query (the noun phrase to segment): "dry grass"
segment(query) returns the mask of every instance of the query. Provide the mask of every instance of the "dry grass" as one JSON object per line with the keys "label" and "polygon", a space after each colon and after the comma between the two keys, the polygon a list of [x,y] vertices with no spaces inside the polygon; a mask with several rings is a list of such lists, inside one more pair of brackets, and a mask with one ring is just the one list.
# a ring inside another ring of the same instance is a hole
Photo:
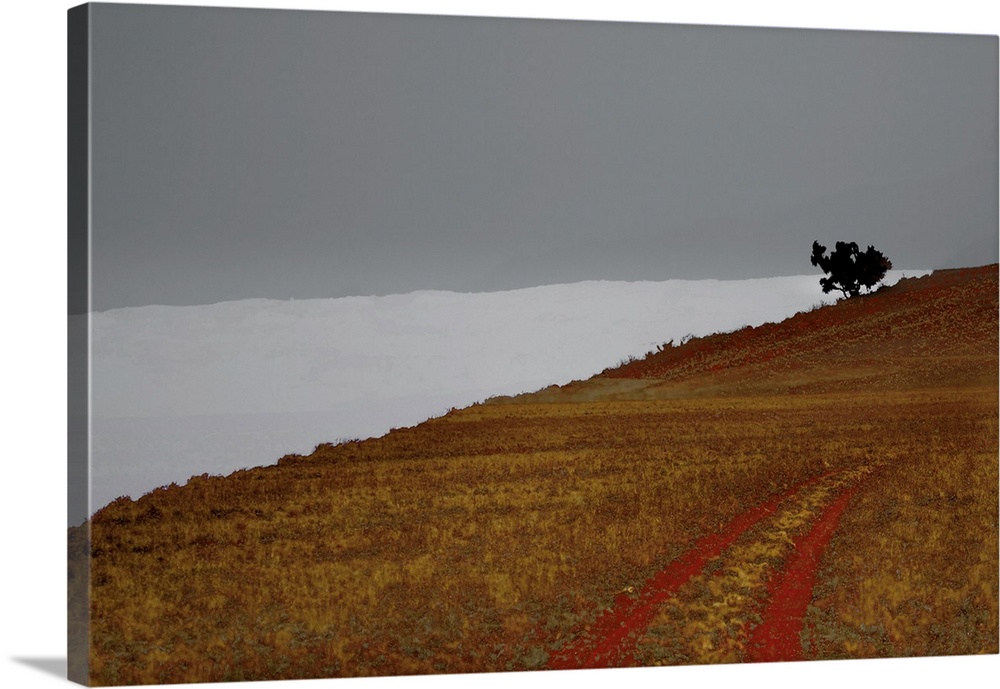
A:
{"label": "dry grass", "polygon": [[[984,330],[963,311],[942,316],[934,308],[920,321],[918,291],[907,286],[899,298],[914,325],[903,340],[882,338],[892,364],[817,355],[787,334],[788,359],[774,355],[765,376],[758,351],[741,347],[756,364],[727,369],[728,388],[697,386],[698,371],[646,380],[599,379],[521,398],[479,405],[370,441],[320,446],[310,457],[288,456],[275,466],[204,478],[108,506],[91,519],[91,674],[95,685],[510,670],[543,667],[550,652],[572,638],[629,587],[639,585],[706,533],[712,533],[738,513],[809,477],[878,466],[846,513],[824,561],[804,639],[810,658],[997,652],[997,476],[996,269],[992,270],[993,298],[977,284],[966,307],[992,313],[992,335],[970,334],[949,350],[946,364],[918,352],[946,334],[927,325],[928,318]],[[740,641],[755,623],[762,583],[781,560],[786,536],[803,528],[828,497],[823,483],[724,555],[717,568],[726,576],[697,578],[662,609],[641,646],[642,662],[721,662],[741,659]],[[860,333],[850,307],[839,316],[825,308],[804,315]],[[898,311],[872,310],[896,329]],[[82,554],[85,530],[70,534]],[[749,332],[739,331],[727,337],[753,340]]]}
{"label": "dry grass", "polygon": [[995,399],[973,407],[965,395],[941,393],[927,396],[912,418],[924,428],[924,443],[899,454],[859,494],[853,509],[846,513],[825,560],[803,641],[811,648],[810,658],[833,658],[998,653],[998,643],[997,426]]}

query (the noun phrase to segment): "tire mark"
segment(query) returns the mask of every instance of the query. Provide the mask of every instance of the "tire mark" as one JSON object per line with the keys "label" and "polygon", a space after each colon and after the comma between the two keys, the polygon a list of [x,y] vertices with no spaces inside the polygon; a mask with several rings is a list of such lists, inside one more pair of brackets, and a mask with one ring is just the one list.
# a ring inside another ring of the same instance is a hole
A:
{"label": "tire mark", "polygon": [[548,666],[552,669],[589,669],[630,665],[635,638],[647,627],[658,605],[704,568],[705,564],[728,548],[745,532],[766,517],[775,513],[779,504],[808,487],[839,472],[831,472],[808,480],[739,515],[721,532],[704,536],[696,541],[692,548],[673,561],[645,584],[636,599],[620,599],[615,606],[600,615],[587,633],[550,655]]}
{"label": "tire mark", "polygon": [[836,528],[842,513],[858,489],[857,484],[844,492],[826,509],[809,532],[794,541],[795,553],[780,575],[772,579],[768,584],[769,602],[764,612],[762,623],[753,629],[747,649],[747,661],[752,662],[771,662],[803,660],[801,638],[804,616],[812,599],[820,560]]}

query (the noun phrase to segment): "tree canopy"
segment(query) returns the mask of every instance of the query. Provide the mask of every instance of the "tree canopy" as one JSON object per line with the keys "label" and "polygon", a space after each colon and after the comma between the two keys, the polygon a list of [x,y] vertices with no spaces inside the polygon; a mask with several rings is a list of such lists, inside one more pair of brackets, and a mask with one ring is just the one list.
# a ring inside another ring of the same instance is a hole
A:
{"label": "tree canopy", "polygon": [[824,293],[828,293],[835,289],[839,290],[847,297],[858,296],[862,288],[869,292],[882,281],[887,271],[892,268],[892,262],[872,246],[868,246],[867,251],[861,252],[856,242],[837,242],[833,251],[827,256],[827,247],[814,240],[812,247],[811,265],[820,267],[827,276],[819,280]]}

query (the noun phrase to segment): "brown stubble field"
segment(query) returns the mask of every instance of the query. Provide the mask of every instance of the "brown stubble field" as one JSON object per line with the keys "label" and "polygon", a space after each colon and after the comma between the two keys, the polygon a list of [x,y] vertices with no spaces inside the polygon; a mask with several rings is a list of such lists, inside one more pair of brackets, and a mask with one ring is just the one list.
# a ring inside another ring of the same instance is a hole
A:
{"label": "brown stubble field", "polygon": [[582,382],[510,399],[495,399],[373,440],[321,446],[309,457],[286,456],[278,464],[221,477],[201,477],[99,510],[87,527],[70,531],[71,578],[80,581],[90,551],[91,676],[94,685],[541,669],[598,634],[602,614],[636,601],[646,581],[755,506],[781,495],[776,507],[649,610],[621,662],[631,665],[753,661],[749,643],[767,613],[770,585],[784,571],[798,539],[841,492],[854,491],[821,558],[799,641],[804,659],[998,652],[997,511],[997,268],[976,270],[945,272],[769,326],[695,340]]}

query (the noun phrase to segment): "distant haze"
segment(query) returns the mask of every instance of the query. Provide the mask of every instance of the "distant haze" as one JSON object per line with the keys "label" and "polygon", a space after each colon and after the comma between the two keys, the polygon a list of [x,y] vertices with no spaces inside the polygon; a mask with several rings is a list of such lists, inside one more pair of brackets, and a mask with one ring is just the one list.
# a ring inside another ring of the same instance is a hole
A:
{"label": "distant haze", "polygon": [[[737,281],[589,282],[474,295],[427,291],[395,296],[286,301],[246,300],[203,306],[125,308],[71,319],[90,319],[93,334],[92,437],[90,504],[70,504],[69,517],[73,526],[120,494],[137,498],[155,487],[203,473],[226,474],[242,467],[270,464],[286,453],[309,453],[318,443],[382,435],[394,427],[413,425],[453,407],[463,407],[492,396],[516,394],[589,377],[632,356],[639,357],[670,341],[779,320],[822,302],[834,302],[809,275]],[[886,283],[894,283],[902,274],[893,270]]]}
{"label": "distant haze", "polygon": [[487,291],[597,279],[737,278],[808,273],[810,243],[852,240],[881,249],[901,269],[986,264],[997,260],[997,37],[721,27],[97,4],[92,6],[92,310],[153,304],[203,304],[254,297],[278,299],[402,293],[420,289]]}

